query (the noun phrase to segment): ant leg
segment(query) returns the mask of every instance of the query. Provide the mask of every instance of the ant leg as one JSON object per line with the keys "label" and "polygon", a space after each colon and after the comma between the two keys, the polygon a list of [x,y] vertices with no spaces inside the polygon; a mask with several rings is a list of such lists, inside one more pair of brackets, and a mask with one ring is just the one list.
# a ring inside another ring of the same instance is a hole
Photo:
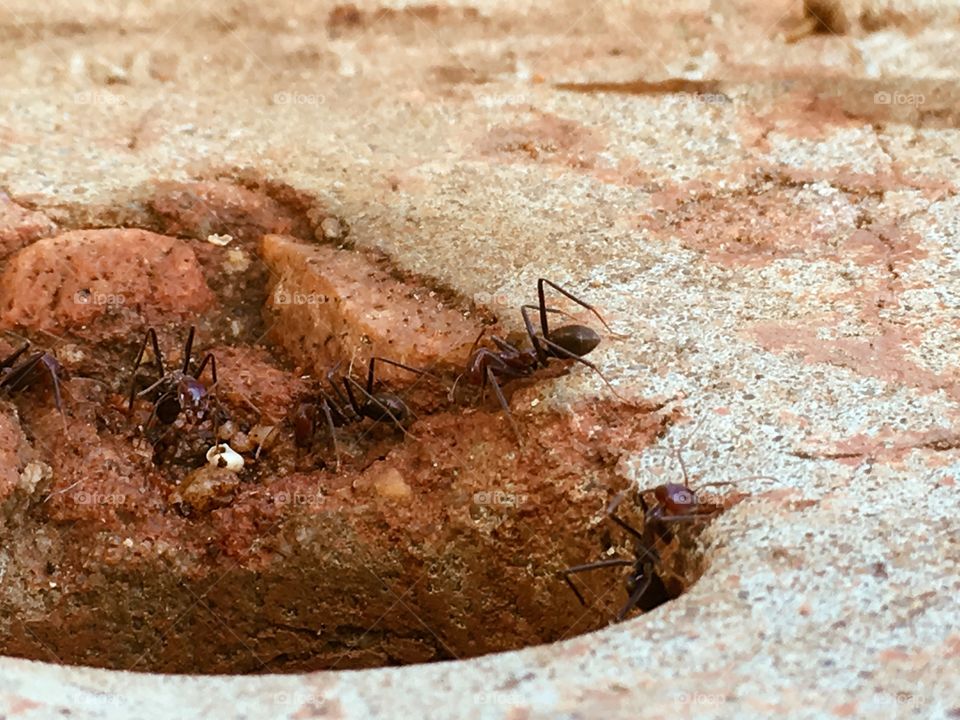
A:
{"label": "ant leg", "polygon": [[375,373],[375,367],[376,357],[372,356],[369,361],[368,365],[368,369],[366,389],[367,394],[372,396],[374,387]]}
{"label": "ant leg", "polygon": [[471,346],[469,352],[467,353],[467,357],[470,357],[476,349],[487,330],[486,326],[484,326]]}
{"label": "ant leg", "polygon": [[502,352],[519,354],[521,350],[500,336],[492,335],[491,339],[500,351]]}
{"label": "ant leg", "polygon": [[621,566],[631,566],[635,564],[634,561],[620,558],[613,558],[570,567],[562,571],[564,579],[582,605],[586,606],[587,604],[582,595],[570,578],[571,575],[575,574],[608,567]]}
{"label": "ant leg", "polygon": [[705,513],[681,515],[665,516],[658,519],[659,522],[667,523],[674,522],[707,522],[722,511],[718,509],[713,511]]}
{"label": "ant leg", "polygon": [[211,353],[207,353],[200,364],[195,377],[198,380],[209,362],[213,383],[210,387],[215,386],[218,382],[217,377],[215,356]]}
{"label": "ant leg", "polygon": [[603,325],[611,334],[615,334],[599,312],[592,306],[555,283],[544,278],[539,278],[537,282],[541,328],[544,338],[549,338],[549,333],[547,319],[547,310],[545,301],[544,284],[548,285],[569,299],[575,302],[591,312]]}
{"label": "ant leg", "polygon": [[[381,356],[371,356],[369,364],[366,390],[369,395],[373,395],[374,381],[374,375],[375,373],[374,366],[377,361],[397,367],[418,375],[422,377],[426,376],[436,380],[440,380],[437,376],[430,372],[422,369],[413,367]],[[456,381],[450,391],[451,396],[456,387]]]}
{"label": "ant leg", "polygon": [[454,402],[456,390],[461,379],[463,375],[461,372],[455,379],[452,385],[450,390],[447,395],[448,402]]}
{"label": "ant leg", "polygon": [[416,368],[387,358],[375,356],[370,359],[367,383],[367,392],[371,394],[373,389],[374,369],[374,363],[377,361],[389,364],[419,375],[437,379],[435,375],[426,370]]}
{"label": "ant leg", "polygon": [[46,369],[51,379],[54,394],[55,406],[61,415],[66,429],[66,422],[63,407],[59,374],[62,369],[58,361],[51,354],[44,352],[37,352],[31,356],[18,367],[13,369],[0,380],[0,388],[5,387],[14,392],[24,389],[27,385],[30,377],[37,369],[41,365]]}
{"label": "ant leg", "polygon": [[645,574],[643,581],[640,585],[636,587],[629,597],[628,601],[618,613],[615,618],[615,622],[619,622],[623,620],[628,612],[639,603],[640,600],[651,584],[653,576],[652,574]]}
{"label": "ant leg", "polygon": [[[340,427],[346,424],[350,421],[342,406],[328,394],[320,389],[321,402],[325,402],[330,409],[333,421],[336,427]],[[336,389],[336,385],[332,386]]]}
{"label": "ant leg", "polygon": [[[539,339],[533,327],[533,323],[528,314],[527,310],[535,310],[539,311],[539,306],[530,304],[521,305],[521,312],[529,339],[537,355],[540,366],[545,367],[548,359],[546,353],[540,344]],[[564,311],[552,308],[544,308],[544,312],[561,314],[575,320],[571,314]]]}
{"label": "ant leg", "polygon": [[523,441],[518,427],[515,422],[507,402],[493,372],[492,368],[487,367],[487,379],[492,386],[497,397],[504,411],[518,442],[518,445],[523,449]]}
{"label": "ant leg", "polygon": [[[467,358],[472,358],[480,342],[487,330],[486,326],[484,326],[472,344],[467,354]],[[459,382],[463,375],[462,372],[455,380],[447,396],[449,402],[453,402],[455,398],[455,392]]]}
{"label": "ant leg", "polygon": [[[562,315],[575,322],[577,318],[573,314],[561,309],[546,307],[545,310],[548,313],[552,313]],[[521,306],[521,309],[525,308],[529,310],[533,310],[539,312],[539,305],[527,303]]]}
{"label": "ant leg", "polygon": [[165,376],[162,377],[154,383],[138,393],[136,393],[135,397],[140,397],[145,396],[165,383],[170,379]]}
{"label": "ant leg", "polygon": [[574,360],[592,369],[601,379],[615,396],[627,403],[627,399],[620,395],[595,364],[588,360],[569,351],[545,337],[540,339],[545,345],[558,354],[558,357]]}
{"label": "ant leg", "polygon": [[637,554],[642,554],[649,560],[654,563],[659,563],[660,559],[655,550],[651,549],[646,546],[647,538],[640,532],[616,514],[616,510],[622,502],[626,495],[626,490],[615,496],[608,506],[606,514],[610,519],[623,529],[640,541],[640,544],[636,545],[635,550]]}
{"label": "ant leg", "polygon": [[393,422],[401,431],[406,436],[414,440],[418,439],[405,428],[398,418],[393,414],[385,404],[376,399],[373,395],[369,393],[358,383],[350,377],[346,377],[343,381],[352,405],[357,409],[359,406],[351,389],[351,385],[355,386],[359,392],[363,393],[369,403],[371,403],[388,415]]}
{"label": "ant leg", "polygon": [[697,492],[703,488],[735,485],[742,482],[753,480],[767,480],[778,484],[780,480],[771,476],[759,475],[755,475],[753,476],[748,476],[730,481],[722,481],[705,483],[697,487]]}
{"label": "ant leg", "polygon": [[56,407],[65,421],[64,410],[63,411],[59,375],[62,368],[57,360],[52,356],[45,352],[39,360],[47,370],[50,376],[52,382]]}
{"label": "ant leg", "polygon": [[[526,310],[534,306],[526,305],[521,306],[521,313],[529,339],[537,357],[538,366],[542,367],[546,367],[548,358],[546,352],[541,345],[535,331],[531,320]],[[542,316],[545,320],[546,315],[544,307],[544,312]]]}
{"label": "ant leg", "polygon": [[30,348],[30,342],[28,341],[19,349],[13,352],[4,359],[0,364],[0,371],[12,367],[20,356]]}
{"label": "ant leg", "polygon": [[333,393],[334,398],[324,394],[331,406],[343,420],[341,424],[345,423],[347,417],[344,408],[349,407],[354,410],[355,416],[359,417],[359,412],[355,411],[356,403],[351,403],[348,397],[347,398],[334,380],[335,375],[343,361],[338,361],[334,366],[329,369],[325,375],[326,380]]}
{"label": "ant leg", "polygon": [[[362,412],[362,407],[358,402],[353,392],[351,383],[356,385],[359,389],[363,390],[362,386],[351,378],[348,376],[342,379],[348,401],[348,403],[358,420],[363,417]],[[367,397],[373,397],[365,391],[364,392]],[[342,393],[338,392],[338,396],[342,397]]]}
{"label": "ant leg", "polygon": [[336,471],[339,472],[341,465],[339,448],[336,434],[336,430],[331,407],[325,397],[320,403],[326,419],[329,432],[334,450],[336,463]]}
{"label": "ant leg", "polygon": [[622,491],[615,496],[606,509],[606,515],[614,522],[636,538],[641,541],[645,541],[644,535],[639,531],[634,528],[616,514],[616,510],[622,502],[626,495],[626,491]]}
{"label": "ant leg", "polygon": [[43,353],[37,352],[28,357],[25,361],[18,366],[10,370],[0,381],[0,388],[5,387],[14,392],[24,389],[28,377],[39,363]]}
{"label": "ant leg", "polygon": [[[158,417],[157,414],[157,408],[161,401],[170,396],[170,392],[161,395],[153,405],[150,416],[147,421],[143,426],[144,433],[147,433],[153,426]],[[160,383],[167,378],[163,378],[152,386],[141,392],[140,395],[150,391],[160,384]]]}
{"label": "ant leg", "polygon": [[[140,348],[135,361],[132,373],[131,388],[128,406],[128,412],[132,411],[134,400],[137,395],[136,390],[136,374],[141,365],[148,341],[152,341],[152,347],[154,354],[154,358],[161,378],[165,377],[164,367],[156,332],[153,328],[148,328],[145,334]],[[156,387],[156,383],[151,388]]]}
{"label": "ant leg", "polygon": [[219,448],[220,440],[219,434],[220,426],[220,417],[221,407],[218,399],[215,393],[211,393],[211,397],[214,404],[212,421],[213,427],[213,436],[215,445]]}
{"label": "ant leg", "polygon": [[[188,374],[190,360],[196,327],[191,325],[184,347],[184,356],[182,370],[183,374]],[[198,372],[196,377],[198,377],[200,373]]]}

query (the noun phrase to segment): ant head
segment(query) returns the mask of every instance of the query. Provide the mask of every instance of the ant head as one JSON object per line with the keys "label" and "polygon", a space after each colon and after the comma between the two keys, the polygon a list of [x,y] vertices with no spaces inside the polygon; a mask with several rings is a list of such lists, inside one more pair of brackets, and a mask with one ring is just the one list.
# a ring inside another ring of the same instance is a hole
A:
{"label": "ant head", "polygon": [[645,570],[641,567],[637,567],[626,578],[625,583],[628,594],[632,595],[634,591],[638,588],[645,578]]}
{"label": "ant head", "polygon": [[659,503],[671,514],[684,514],[694,512],[699,504],[696,493],[686,485],[670,483],[656,487],[655,496]]}
{"label": "ant head", "polygon": [[206,387],[197,380],[190,377],[182,377],[179,383],[178,388],[179,403],[181,407],[189,411],[195,411],[202,408],[208,394]]}
{"label": "ant head", "polygon": [[311,403],[305,402],[301,402],[298,406],[294,414],[293,421],[295,441],[298,446],[303,447],[308,445],[313,437],[316,427],[316,411],[315,406]]}

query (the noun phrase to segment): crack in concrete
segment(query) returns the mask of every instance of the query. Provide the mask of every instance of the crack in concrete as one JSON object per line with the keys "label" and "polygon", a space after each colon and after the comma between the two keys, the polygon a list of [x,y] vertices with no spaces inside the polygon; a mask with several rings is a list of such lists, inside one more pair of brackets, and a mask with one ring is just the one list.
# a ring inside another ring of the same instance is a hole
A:
{"label": "crack in concrete", "polygon": [[948,452],[954,450],[960,450],[960,434],[953,434],[922,442],[878,445],[867,450],[859,451],[823,451],[799,449],[790,451],[788,455],[804,460],[820,461],[865,458],[878,459],[885,455],[894,454],[914,450],[927,450],[935,452]]}

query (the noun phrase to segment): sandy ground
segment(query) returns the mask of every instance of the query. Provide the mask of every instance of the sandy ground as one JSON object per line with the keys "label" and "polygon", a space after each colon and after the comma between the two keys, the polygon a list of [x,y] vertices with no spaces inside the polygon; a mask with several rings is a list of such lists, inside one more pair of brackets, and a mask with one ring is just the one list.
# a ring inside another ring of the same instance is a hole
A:
{"label": "sandy ground", "polygon": [[[464,662],[338,674],[210,679],[108,673],[0,658],[0,713],[38,719],[68,709],[72,717],[205,717],[230,711],[250,717],[759,717],[951,717],[960,713],[958,534],[960,273],[957,179],[960,20],[953,4],[894,1],[815,6],[837,32],[803,35],[803,9],[792,3],[673,3],[477,2],[388,8],[376,3],[123,3],[5,0],[0,7],[0,185],[12,198],[65,228],[143,223],[155,182],[231,177],[249,168],[308,193],[350,223],[353,240],[489,306],[510,325],[539,275],[588,290],[627,339],[605,345],[597,360],[618,389],[645,397],[682,396],[689,423],[678,426],[657,446],[621,460],[622,476],[645,486],[678,476],[669,448],[685,442],[687,464],[700,483],[773,475],[778,484],[746,480],[738,486],[753,496],[715,522],[704,535],[707,572],[688,594],[647,616],[563,643]],[[542,404],[555,408],[606,390],[587,373],[555,380]]]}

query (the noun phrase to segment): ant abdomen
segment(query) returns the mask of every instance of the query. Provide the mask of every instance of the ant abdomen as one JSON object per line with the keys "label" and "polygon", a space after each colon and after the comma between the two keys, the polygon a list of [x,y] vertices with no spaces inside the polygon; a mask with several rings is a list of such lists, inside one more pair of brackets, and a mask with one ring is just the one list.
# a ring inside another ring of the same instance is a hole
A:
{"label": "ant abdomen", "polygon": [[[550,331],[549,340],[563,350],[579,358],[588,354],[600,344],[602,338],[596,331],[589,327],[581,325],[566,325]],[[551,355],[562,358],[567,357],[563,353],[559,352],[548,346],[546,350]]]}
{"label": "ant abdomen", "polygon": [[412,413],[408,407],[397,395],[389,393],[379,393],[372,395],[373,401],[362,408],[364,417],[376,422],[395,420],[404,425],[408,424],[412,417]]}
{"label": "ant abdomen", "polygon": [[157,402],[155,406],[155,414],[157,419],[164,425],[170,425],[174,423],[180,414],[182,407],[181,403],[176,396],[171,394],[161,398]]}

